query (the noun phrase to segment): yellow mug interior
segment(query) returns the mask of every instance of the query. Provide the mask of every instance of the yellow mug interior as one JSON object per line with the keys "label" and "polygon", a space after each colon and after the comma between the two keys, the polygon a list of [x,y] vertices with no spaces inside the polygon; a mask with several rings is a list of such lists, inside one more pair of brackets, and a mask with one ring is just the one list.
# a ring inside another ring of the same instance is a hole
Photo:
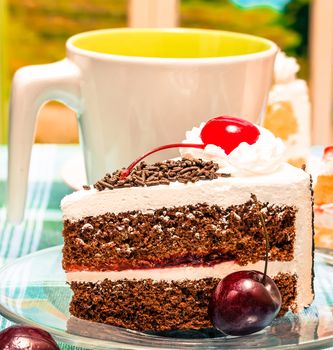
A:
{"label": "yellow mug interior", "polygon": [[115,29],[101,30],[83,33],[75,36],[71,39],[71,44],[75,47],[80,49],[99,53],[126,56],[165,58],[198,58],[219,57],[236,56],[257,53],[268,50],[272,47],[269,41],[255,36],[237,33],[213,30],[195,29]]}

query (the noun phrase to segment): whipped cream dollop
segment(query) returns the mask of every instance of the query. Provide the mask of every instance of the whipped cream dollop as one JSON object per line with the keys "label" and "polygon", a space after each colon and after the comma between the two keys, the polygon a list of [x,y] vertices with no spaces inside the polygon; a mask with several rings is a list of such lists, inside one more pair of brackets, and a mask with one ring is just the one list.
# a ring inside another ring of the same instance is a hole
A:
{"label": "whipped cream dollop", "polygon": [[[211,144],[206,145],[204,149],[190,148],[180,148],[180,153],[182,157],[191,158],[200,158],[206,161],[213,161],[219,164],[220,171],[242,176],[266,174],[275,172],[285,160],[285,146],[280,138],[275,137],[270,131],[260,126],[255,126],[259,129],[260,135],[256,142],[251,145],[245,142],[240,143],[232,152],[227,155],[221,147]],[[206,123],[201,123],[199,127],[193,127],[192,130],[186,132],[186,138],[182,143],[192,143],[201,144],[203,143],[200,136],[201,131]]]}
{"label": "whipped cream dollop", "polygon": [[274,68],[274,77],[275,83],[286,83],[292,81],[296,79],[296,75],[300,68],[300,67],[295,58],[287,56],[284,52],[279,52],[276,57]]}
{"label": "whipped cream dollop", "polygon": [[[328,152],[325,152],[322,160],[320,170],[320,174],[325,175],[333,175],[333,149]],[[332,147],[327,147],[330,148]]]}
{"label": "whipped cream dollop", "polygon": [[333,159],[331,160],[324,160],[322,164],[321,169],[322,170],[321,173],[323,175],[333,175]]}
{"label": "whipped cream dollop", "polygon": [[326,228],[333,229],[333,204],[331,203],[329,204],[315,205],[314,209],[315,213],[315,226],[320,227]]}

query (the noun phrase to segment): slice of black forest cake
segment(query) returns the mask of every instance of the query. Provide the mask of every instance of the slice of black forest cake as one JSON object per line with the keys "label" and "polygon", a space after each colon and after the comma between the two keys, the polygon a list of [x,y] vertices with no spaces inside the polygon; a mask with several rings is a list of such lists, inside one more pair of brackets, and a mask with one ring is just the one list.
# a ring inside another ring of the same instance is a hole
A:
{"label": "slice of black forest cake", "polygon": [[[265,239],[253,194],[257,197],[266,224],[270,245],[268,272],[279,288],[282,298],[281,315],[288,310],[299,312],[313,301],[313,264],[312,193],[310,176],[304,171],[283,162],[283,143],[265,129],[257,126],[258,134],[242,142],[242,135],[235,135],[239,138],[233,146],[224,146],[213,140],[207,142],[207,129],[216,118],[188,132],[180,159],[168,160],[149,165],[142,161],[127,172],[119,170],[107,175],[93,186],[88,186],[64,198],[61,204],[64,222],[63,266],[73,293],[69,313],[78,318],[143,331],[162,331],[176,329],[198,329],[212,326],[207,310],[212,291],[220,280],[233,271],[244,270],[263,270],[265,257]],[[202,145],[198,148],[186,148],[187,143]],[[235,129],[235,125],[227,121],[231,126],[231,133]],[[214,135],[219,130],[213,125]],[[224,139],[231,136],[223,135]]]}

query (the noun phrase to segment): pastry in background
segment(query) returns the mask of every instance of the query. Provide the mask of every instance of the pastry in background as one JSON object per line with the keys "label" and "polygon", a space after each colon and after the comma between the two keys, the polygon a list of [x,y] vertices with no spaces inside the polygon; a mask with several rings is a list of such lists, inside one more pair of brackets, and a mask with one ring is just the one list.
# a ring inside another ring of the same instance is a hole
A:
{"label": "pastry in background", "polygon": [[264,127],[268,129],[283,140],[287,148],[288,162],[293,165],[299,167],[306,163],[310,145],[310,107],[307,83],[303,80],[297,78],[297,73],[299,70],[299,66],[295,58],[286,56],[282,51],[277,56],[274,69],[274,83],[269,94],[268,103],[266,113],[264,120]]}
{"label": "pastry in background", "polygon": [[320,247],[333,249],[333,146],[327,146],[324,150],[320,172],[315,185],[314,189],[315,211],[315,229],[316,233],[315,238],[316,245]]}

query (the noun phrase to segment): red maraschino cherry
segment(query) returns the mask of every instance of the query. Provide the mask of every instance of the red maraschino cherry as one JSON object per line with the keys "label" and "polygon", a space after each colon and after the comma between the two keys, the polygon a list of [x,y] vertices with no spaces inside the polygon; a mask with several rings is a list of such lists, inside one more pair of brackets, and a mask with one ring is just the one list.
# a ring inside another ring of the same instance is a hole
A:
{"label": "red maraschino cherry", "polygon": [[234,150],[242,142],[246,142],[251,145],[256,142],[260,134],[258,128],[252,123],[242,119],[228,116],[220,116],[211,119],[206,123],[201,132],[200,136],[202,140],[202,144],[196,144],[176,143],[164,145],[154,149],[146,153],[135,160],[121,173],[121,177],[124,178],[128,176],[133,168],[141,161],[148,156],[159,151],[172,148],[195,148],[204,149],[209,143],[220,147],[228,154]]}
{"label": "red maraschino cherry", "polygon": [[328,146],[326,147],[325,148],[323,154],[323,159],[326,160],[333,160],[333,146]]}
{"label": "red maraschino cherry", "polygon": [[0,349],[11,350],[59,350],[59,347],[49,333],[41,329],[34,327],[22,325],[15,325],[17,326],[12,326],[5,329],[0,332]]}
{"label": "red maraschino cherry", "polygon": [[250,334],[263,329],[269,325],[277,315],[281,307],[281,295],[274,281],[267,275],[268,255],[269,249],[268,236],[263,217],[260,211],[259,205],[256,196],[251,195],[257,206],[262,227],[265,234],[266,244],[266,252],[264,273],[257,271],[239,271],[228,275],[220,281],[213,293],[209,308],[209,314],[215,328],[216,328],[225,334],[237,336]]}
{"label": "red maraschino cherry", "polygon": [[202,130],[200,135],[202,140],[204,144],[213,144],[220,147],[228,154],[232,152],[241,142],[245,142],[251,145],[255,143],[259,137],[260,133],[258,129],[255,125],[248,121],[238,118],[231,117],[227,116],[221,116],[209,120],[205,125]]}

